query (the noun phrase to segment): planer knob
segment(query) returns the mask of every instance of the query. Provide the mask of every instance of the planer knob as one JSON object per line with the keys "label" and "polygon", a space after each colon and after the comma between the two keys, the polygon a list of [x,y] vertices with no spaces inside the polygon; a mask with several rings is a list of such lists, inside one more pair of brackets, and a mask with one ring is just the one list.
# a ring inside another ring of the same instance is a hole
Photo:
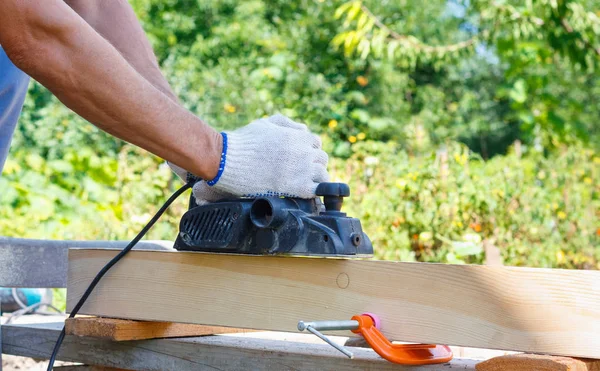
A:
{"label": "planer knob", "polygon": [[348,185],[344,183],[339,183],[325,182],[319,184],[316,189],[316,196],[323,196],[323,202],[325,206],[326,212],[340,212],[342,205],[344,197],[348,197],[350,194],[350,189]]}

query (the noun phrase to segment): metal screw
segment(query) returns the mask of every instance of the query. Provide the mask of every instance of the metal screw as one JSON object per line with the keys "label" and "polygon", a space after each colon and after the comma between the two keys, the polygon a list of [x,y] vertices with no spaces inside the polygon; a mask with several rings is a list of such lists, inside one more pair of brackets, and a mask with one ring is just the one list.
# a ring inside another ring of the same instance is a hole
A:
{"label": "metal screw", "polygon": [[180,235],[184,242],[188,244],[190,244],[192,242],[191,238],[189,234],[185,232],[181,232]]}
{"label": "metal screw", "polygon": [[358,246],[360,245],[361,241],[361,236],[357,233],[352,233],[350,237],[353,244],[353,245]]}

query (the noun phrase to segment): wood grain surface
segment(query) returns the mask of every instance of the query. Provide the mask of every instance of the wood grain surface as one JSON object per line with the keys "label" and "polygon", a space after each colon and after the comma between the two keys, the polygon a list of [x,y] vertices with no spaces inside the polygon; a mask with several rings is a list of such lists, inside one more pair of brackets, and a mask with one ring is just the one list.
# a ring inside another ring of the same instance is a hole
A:
{"label": "wood grain surface", "polygon": [[[370,349],[353,348],[355,359],[349,359],[327,344],[319,344],[251,338],[252,334],[237,334],[184,338],[159,339],[123,342],[117,342],[97,338],[66,336],[58,355],[59,360],[84,363],[94,365],[122,369],[156,371],[174,370],[181,371],[290,371],[312,371],[316,370],[331,371],[440,371],[473,370],[477,361],[465,359],[456,359],[447,364],[420,366],[402,366],[385,361]],[[44,359],[49,357],[63,324],[59,323],[27,324],[13,324],[4,326],[2,339],[5,354]]]}
{"label": "wood grain surface", "polygon": [[[433,343],[594,358],[600,357],[600,272],[586,271],[414,263],[313,258],[264,257],[180,252],[133,251],[104,277],[82,310],[83,314],[143,320],[167,321],[282,331],[295,331],[298,320],[320,320],[349,319],[352,315],[368,312],[378,314],[382,323],[381,330],[388,338],[401,341]],[[98,270],[115,255],[116,251],[85,249],[72,249],[69,254],[68,309],[72,308]]]}
{"label": "wood grain surface", "polygon": [[128,320],[100,317],[78,317],[74,318],[66,318],[65,323],[66,335],[93,337],[116,341],[124,341],[176,337],[202,336],[207,335],[232,333],[247,332],[251,330],[233,328],[218,326],[212,326],[167,322],[143,321]]}
{"label": "wood grain surface", "polygon": [[600,371],[600,360],[586,359],[579,359],[567,357],[527,354],[520,354],[516,355],[510,355],[492,358],[476,365],[477,371],[571,371]]}

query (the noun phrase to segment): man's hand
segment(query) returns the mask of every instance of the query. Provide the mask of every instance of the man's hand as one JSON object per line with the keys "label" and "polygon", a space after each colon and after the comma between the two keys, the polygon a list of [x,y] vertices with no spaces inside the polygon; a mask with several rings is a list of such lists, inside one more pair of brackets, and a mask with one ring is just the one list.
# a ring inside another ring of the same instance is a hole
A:
{"label": "man's hand", "polygon": [[[224,149],[221,168],[216,178],[198,182],[192,189],[198,204],[215,201],[223,198],[269,196],[284,196],[304,198],[315,198],[315,191],[318,184],[329,180],[327,169],[328,156],[321,148],[321,142],[319,137],[311,133],[305,125],[297,123],[282,115],[277,115],[254,121],[246,126],[234,131],[225,133],[227,140]],[[181,178],[186,179],[186,172],[175,166],[171,167]]]}

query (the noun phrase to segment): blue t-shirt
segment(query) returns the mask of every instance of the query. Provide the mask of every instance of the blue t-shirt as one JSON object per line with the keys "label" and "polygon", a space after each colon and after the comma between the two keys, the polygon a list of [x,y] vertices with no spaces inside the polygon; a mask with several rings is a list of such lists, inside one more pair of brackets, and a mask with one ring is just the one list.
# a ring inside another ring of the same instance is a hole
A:
{"label": "blue t-shirt", "polygon": [[28,87],[29,77],[15,66],[8,58],[0,45],[0,174],[7,157],[13,133],[20,114]]}

